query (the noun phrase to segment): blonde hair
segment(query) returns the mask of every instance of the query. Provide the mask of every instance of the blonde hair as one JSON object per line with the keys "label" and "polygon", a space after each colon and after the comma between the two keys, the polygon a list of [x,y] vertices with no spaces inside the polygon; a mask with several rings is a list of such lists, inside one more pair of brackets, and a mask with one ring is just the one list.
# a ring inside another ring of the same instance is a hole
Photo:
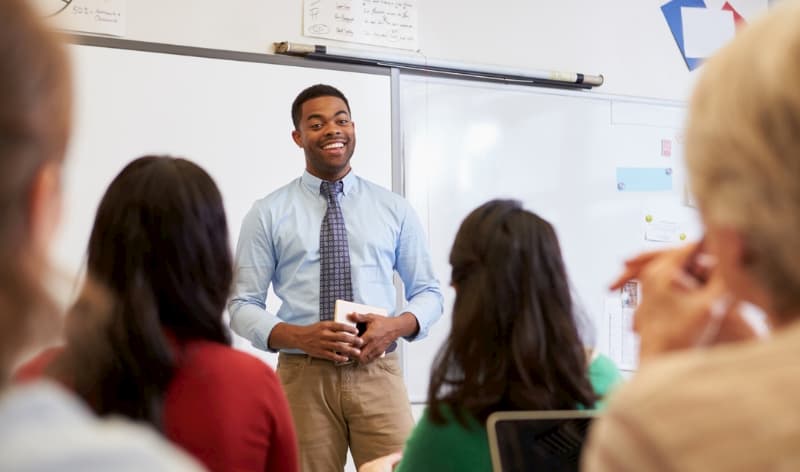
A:
{"label": "blonde hair", "polygon": [[747,260],[749,272],[770,294],[778,314],[800,307],[800,135],[800,89],[795,82],[800,73],[800,3],[781,5],[739,33],[735,39],[708,62],[691,101],[686,140],[686,156],[691,188],[707,221],[733,228],[743,236],[749,256]]}

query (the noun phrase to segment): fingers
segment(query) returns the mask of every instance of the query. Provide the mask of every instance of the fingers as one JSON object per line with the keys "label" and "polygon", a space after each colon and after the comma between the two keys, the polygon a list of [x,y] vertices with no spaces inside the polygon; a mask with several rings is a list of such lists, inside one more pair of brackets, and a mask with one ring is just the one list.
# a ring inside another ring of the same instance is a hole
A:
{"label": "fingers", "polygon": [[338,363],[342,363],[349,362],[352,358],[334,351],[325,350],[314,353],[309,353],[312,357],[316,357],[326,359]]}
{"label": "fingers", "polygon": [[369,314],[351,313],[347,316],[349,320],[355,323],[366,323],[372,321],[373,314]]}
{"label": "fingers", "polygon": [[384,350],[379,348],[376,343],[366,344],[366,348],[362,349],[361,353],[358,357],[358,361],[365,364],[371,362],[379,357],[383,354]]}
{"label": "fingers", "polygon": [[358,331],[356,327],[348,324],[331,321],[323,321],[316,324],[321,328],[336,332],[344,332],[356,335]]}
{"label": "fingers", "polygon": [[[690,254],[697,251],[698,243],[692,243],[676,249],[663,250],[644,252],[625,262],[625,270],[615,280],[610,283],[609,290],[618,290],[627,282],[632,279],[641,278],[644,272],[649,269],[656,263],[662,264],[666,261],[685,261]],[[707,259],[703,259],[704,264],[710,263]]]}

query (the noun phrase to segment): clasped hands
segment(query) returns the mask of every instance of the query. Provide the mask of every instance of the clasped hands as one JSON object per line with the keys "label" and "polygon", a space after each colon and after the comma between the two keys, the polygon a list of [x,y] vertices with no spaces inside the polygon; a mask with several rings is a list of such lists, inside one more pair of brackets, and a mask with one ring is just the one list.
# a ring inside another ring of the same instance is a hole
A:
{"label": "clasped hands", "polygon": [[300,348],[312,357],[322,358],[341,363],[353,360],[366,364],[380,357],[392,343],[399,337],[395,324],[394,318],[373,314],[362,314],[350,313],[348,319],[356,323],[362,323],[366,328],[359,337],[357,327],[333,321],[323,321],[304,327],[298,344]]}

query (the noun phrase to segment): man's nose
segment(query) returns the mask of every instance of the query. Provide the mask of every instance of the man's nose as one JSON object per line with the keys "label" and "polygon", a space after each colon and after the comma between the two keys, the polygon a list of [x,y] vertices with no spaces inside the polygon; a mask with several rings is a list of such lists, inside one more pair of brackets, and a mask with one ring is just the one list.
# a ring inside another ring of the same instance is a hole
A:
{"label": "man's nose", "polygon": [[339,126],[334,123],[331,123],[325,126],[325,134],[329,136],[330,135],[334,135],[341,134],[341,130]]}

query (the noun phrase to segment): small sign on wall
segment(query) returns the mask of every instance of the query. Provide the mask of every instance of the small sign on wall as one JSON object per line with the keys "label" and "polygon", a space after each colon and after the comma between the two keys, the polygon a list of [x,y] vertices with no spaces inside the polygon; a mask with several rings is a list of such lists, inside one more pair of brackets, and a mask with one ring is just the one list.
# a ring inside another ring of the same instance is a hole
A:
{"label": "small sign on wall", "polygon": [[50,19],[55,27],[63,30],[115,36],[124,36],[126,32],[126,0],[36,0],[37,5],[42,13]]}

